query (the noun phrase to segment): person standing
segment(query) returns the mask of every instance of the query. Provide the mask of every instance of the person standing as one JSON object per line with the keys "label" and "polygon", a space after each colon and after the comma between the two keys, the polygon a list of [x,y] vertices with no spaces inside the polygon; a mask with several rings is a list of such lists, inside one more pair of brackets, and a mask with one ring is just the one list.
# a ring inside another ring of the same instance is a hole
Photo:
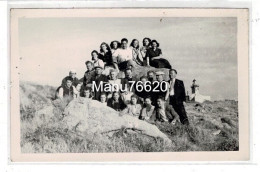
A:
{"label": "person standing", "polygon": [[95,74],[95,72],[93,64],[91,61],[86,61],[85,63],[87,70],[84,74],[83,79],[83,87],[86,87],[88,83],[89,83],[91,79]]}
{"label": "person standing", "polygon": [[169,76],[170,80],[168,82],[168,88],[165,99],[166,101],[169,97],[169,102],[171,106],[172,106],[179,116],[181,123],[185,125],[189,125],[189,122],[186,111],[184,106],[186,101],[186,96],[184,84],[182,80],[176,79],[177,72],[175,69],[171,69],[169,72]]}

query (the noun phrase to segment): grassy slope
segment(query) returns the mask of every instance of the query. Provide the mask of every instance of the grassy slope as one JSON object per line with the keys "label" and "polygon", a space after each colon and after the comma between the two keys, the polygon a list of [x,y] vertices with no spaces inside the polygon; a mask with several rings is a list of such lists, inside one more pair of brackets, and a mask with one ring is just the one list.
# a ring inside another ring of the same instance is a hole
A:
{"label": "grassy slope", "polygon": [[[231,151],[238,150],[238,106],[237,102],[231,100],[211,102],[206,102],[202,104],[188,103],[186,108],[191,125],[187,127],[183,126],[179,123],[174,126],[167,124],[156,124],[159,129],[167,135],[172,141],[172,145],[166,145],[159,139],[154,140],[138,134],[117,132],[111,137],[106,139],[100,136],[90,137],[86,132],[85,135],[66,130],[66,125],[61,122],[64,105],[61,105],[54,108],[54,113],[49,115],[49,117],[36,115],[39,110],[48,106],[53,106],[50,99],[54,94],[55,88],[48,86],[42,86],[35,84],[22,82],[20,85],[21,115],[21,140],[22,152],[140,152],[175,151]],[[145,74],[149,69],[145,68],[134,71],[140,76]]]}

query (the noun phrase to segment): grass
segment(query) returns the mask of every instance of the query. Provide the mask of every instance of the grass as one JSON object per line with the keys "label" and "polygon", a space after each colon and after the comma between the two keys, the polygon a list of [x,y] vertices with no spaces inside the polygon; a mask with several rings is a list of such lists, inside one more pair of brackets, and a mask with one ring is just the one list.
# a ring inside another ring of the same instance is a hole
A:
{"label": "grass", "polygon": [[[39,86],[35,84],[22,83],[20,91],[23,96],[27,96],[28,99],[21,99],[21,108],[20,112],[21,126],[21,147],[23,153],[60,153],[71,152],[75,153],[100,152],[170,152],[193,151],[235,151],[239,150],[238,131],[237,101],[229,101],[207,102],[203,103],[200,107],[204,111],[196,109],[194,103],[188,103],[187,111],[191,125],[185,126],[178,122],[174,125],[166,123],[155,124],[161,131],[167,135],[173,144],[166,144],[161,138],[153,138],[142,135],[137,132],[122,128],[109,135],[88,132],[80,133],[68,129],[63,121],[62,122],[64,109],[68,103],[68,100],[62,101],[57,101],[51,102],[49,97],[54,96],[54,88],[47,86]],[[38,113],[40,110],[51,106],[54,108],[50,112],[42,113]],[[25,106],[23,102],[28,101]]]}

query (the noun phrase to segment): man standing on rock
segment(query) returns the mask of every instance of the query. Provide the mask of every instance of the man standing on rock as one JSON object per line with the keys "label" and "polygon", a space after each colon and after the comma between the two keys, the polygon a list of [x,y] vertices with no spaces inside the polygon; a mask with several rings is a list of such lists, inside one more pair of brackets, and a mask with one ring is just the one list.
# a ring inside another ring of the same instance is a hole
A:
{"label": "man standing on rock", "polygon": [[95,72],[93,64],[91,61],[86,61],[85,63],[87,70],[84,75],[83,78],[83,86],[86,87],[86,85],[90,82],[91,78],[95,75]]}
{"label": "man standing on rock", "polygon": [[169,72],[169,76],[170,80],[168,82],[168,89],[166,95],[165,100],[170,99],[169,102],[172,106],[179,116],[181,123],[185,125],[189,125],[189,123],[188,119],[184,105],[186,100],[186,96],[184,84],[182,80],[176,79],[177,72],[175,69],[171,69]]}

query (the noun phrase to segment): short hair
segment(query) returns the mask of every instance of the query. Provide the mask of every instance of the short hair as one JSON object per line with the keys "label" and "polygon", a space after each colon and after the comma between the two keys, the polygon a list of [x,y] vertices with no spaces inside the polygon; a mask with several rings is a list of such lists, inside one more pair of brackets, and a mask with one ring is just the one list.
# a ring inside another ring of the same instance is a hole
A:
{"label": "short hair", "polygon": [[117,70],[115,69],[110,69],[109,74],[113,73],[111,72],[116,72],[118,74]]}
{"label": "short hair", "polygon": [[117,47],[118,49],[121,45],[122,44],[118,41],[115,40],[110,43],[110,48],[113,49],[114,49],[113,44],[115,41],[118,45],[118,47]]}
{"label": "short hair", "polygon": [[149,43],[150,46],[151,42],[151,39],[147,37],[146,37],[144,38],[143,39],[143,47],[144,45],[144,41],[147,39]]}
{"label": "short hair", "polygon": [[66,82],[69,81],[71,81],[72,83],[73,79],[72,77],[66,77]]}
{"label": "short hair", "polygon": [[125,73],[128,69],[129,70],[132,72],[132,68],[127,67],[125,70]]}
{"label": "short hair", "polygon": [[138,41],[138,47],[137,45],[136,49],[139,49],[139,41],[137,39],[133,39],[130,45],[130,46],[134,48],[134,42],[137,41]]}
{"label": "short hair", "polygon": [[144,100],[148,99],[152,100],[152,97],[150,96],[148,96],[144,98]]}
{"label": "short hair", "polygon": [[155,73],[155,72],[151,70],[150,69],[147,73],[148,76],[150,73],[156,74]]}
{"label": "short hair", "polygon": [[140,79],[140,80],[144,79],[148,80],[149,79],[145,76],[141,76]]}
{"label": "short hair", "polygon": [[93,50],[91,53],[92,59],[93,61],[93,53],[96,53],[98,56],[99,54],[97,50]]}
{"label": "short hair", "polygon": [[152,45],[152,43],[156,43],[158,48],[160,45],[156,40],[152,40],[151,43]]}
{"label": "short hair", "polygon": [[105,95],[107,98],[107,94],[104,92],[103,91],[100,95],[100,99],[102,95]]}
{"label": "short hair", "polygon": [[91,93],[92,89],[91,87],[86,87],[82,90],[85,91],[90,91]]}
{"label": "short hair", "polygon": [[165,98],[163,96],[159,96],[157,99],[157,100],[161,99],[159,100],[165,101]]}
{"label": "short hair", "polygon": [[175,69],[170,69],[169,72],[174,71],[177,75],[177,70]]}
{"label": "short hair", "polygon": [[102,45],[105,45],[108,51],[111,51],[109,45],[107,43],[103,42],[102,42],[100,46],[100,52],[104,52],[102,49]]}
{"label": "short hair", "polygon": [[114,94],[118,93],[120,97],[121,95],[119,91],[114,91],[112,94],[112,98],[114,95]]}
{"label": "short hair", "polygon": [[131,97],[131,99],[134,98],[138,99],[139,98],[136,94],[132,94]]}
{"label": "short hair", "polygon": [[127,38],[123,38],[122,40],[121,38],[121,44],[124,40],[125,41],[128,43],[128,42]]}
{"label": "short hair", "polygon": [[86,60],[85,65],[90,64],[93,66],[93,63],[91,61],[87,61]]}

